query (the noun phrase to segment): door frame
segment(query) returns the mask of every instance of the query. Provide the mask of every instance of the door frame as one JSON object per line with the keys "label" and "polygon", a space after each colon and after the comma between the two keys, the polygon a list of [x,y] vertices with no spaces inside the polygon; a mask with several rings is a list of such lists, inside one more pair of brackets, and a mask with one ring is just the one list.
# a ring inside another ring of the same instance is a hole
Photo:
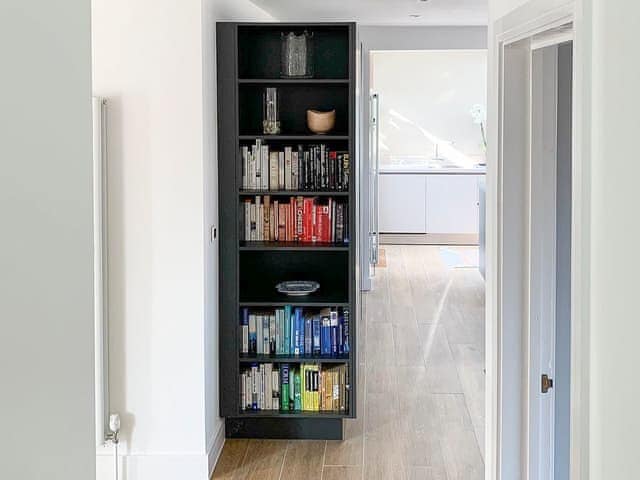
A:
{"label": "door frame", "polygon": [[[520,189],[529,187],[530,129],[531,71],[527,56],[528,47],[518,49],[518,45],[536,35],[569,23],[573,24],[574,69],[573,74],[572,230],[571,359],[571,479],[588,479],[588,319],[589,267],[582,255],[589,247],[588,225],[589,201],[587,148],[583,143],[587,135],[589,104],[584,101],[589,87],[583,83],[582,72],[585,64],[587,45],[581,5],[553,0],[533,0],[490,25],[489,68],[489,144],[487,174],[487,318],[486,479],[509,480],[513,478],[533,479],[530,474],[530,426],[527,376],[529,371],[528,336],[529,264],[521,259],[528,258],[529,248],[525,224],[531,221],[529,214],[522,220],[519,214],[529,211],[527,205],[513,202],[513,198],[527,199]],[[504,161],[518,157],[522,162]]]}

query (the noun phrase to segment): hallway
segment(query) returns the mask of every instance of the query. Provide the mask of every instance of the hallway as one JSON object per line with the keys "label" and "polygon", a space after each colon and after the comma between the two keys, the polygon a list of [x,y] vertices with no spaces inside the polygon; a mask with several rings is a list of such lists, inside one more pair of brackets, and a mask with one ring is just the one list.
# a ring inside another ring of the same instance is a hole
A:
{"label": "hallway", "polygon": [[375,289],[364,296],[364,321],[359,324],[359,372],[358,419],[345,421],[345,441],[227,440],[213,477],[217,479],[314,479],[331,480],[335,479],[474,480],[483,478],[484,402],[484,283],[475,265],[477,261],[477,247],[384,246],[387,267],[377,268]]}

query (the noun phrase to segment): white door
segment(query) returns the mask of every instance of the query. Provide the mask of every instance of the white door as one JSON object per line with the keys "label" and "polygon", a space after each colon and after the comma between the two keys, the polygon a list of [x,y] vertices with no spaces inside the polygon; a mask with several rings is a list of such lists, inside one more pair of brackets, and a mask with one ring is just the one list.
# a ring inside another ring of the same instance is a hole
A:
{"label": "white door", "polygon": [[[571,177],[571,67],[567,68],[566,63],[571,61],[571,44],[554,45],[533,49],[531,56],[531,158],[530,166],[529,271],[530,292],[529,303],[529,440],[530,444],[529,479],[569,480],[568,440],[569,428],[568,421],[570,337],[570,323]],[[563,383],[558,390],[558,379]]]}

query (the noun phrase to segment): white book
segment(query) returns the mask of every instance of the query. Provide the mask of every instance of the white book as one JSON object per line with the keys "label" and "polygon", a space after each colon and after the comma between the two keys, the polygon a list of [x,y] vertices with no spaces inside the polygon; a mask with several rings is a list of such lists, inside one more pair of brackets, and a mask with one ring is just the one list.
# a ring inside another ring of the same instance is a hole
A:
{"label": "white book", "polygon": [[269,149],[268,145],[262,145],[261,150],[261,156],[262,170],[264,173],[259,189],[260,188],[263,190],[269,190]]}
{"label": "white book", "polygon": [[248,160],[249,168],[248,177],[248,181],[249,189],[256,189],[256,158],[258,150],[255,145],[253,145],[250,152]]}
{"label": "white book", "polygon": [[292,156],[291,179],[292,190],[299,190],[299,169],[298,152],[292,152]]}
{"label": "white book", "polygon": [[254,203],[250,204],[250,213],[249,217],[250,221],[250,233],[248,239],[250,241],[255,241],[256,239],[256,205],[257,204]]}
{"label": "white book", "polygon": [[279,171],[278,172],[279,174],[278,187],[281,191],[285,189],[285,163],[284,152],[278,152],[278,167]]}
{"label": "white book", "polygon": [[265,391],[265,409],[272,409],[272,399],[273,395],[272,390],[272,364],[268,363],[269,364],[264,364],[265,368],[264,367]]}
{"label": "white book", "polygon": [[249,332],[249,325],[242,325],[242,351],[243,355],[248,353],[248,346],[249,340],[248,342]]}
{"label": "white book", "polygon": [[279,159],[278,152],[271,152],[269,159],[269,188],[272,190],[277,190],[279,181],[279,168],[278,161]]}
{"label": "white book", "polygon": [[248,146],[242,146],[241,150],[242,166],[242,188],[245,189],[248,187],[248,161],[249,151]]}
{"label": "white book", "polygon": [[249,242],[251,234],[251,221],[250,214],[251,205],[250,201],[243,202],[244,206],[244,225],[245,229],[244,234],[244,240]]}
{"label": "white book", "polygon": [[292,148],[288,146],[284,148],[285,177],[285,190],[292,190]]}
{"label": "white book", "polygon": [[256,352],[258,354],[263,354],[263,347],[264,343],[263,343],[262,320],[262,316],[260,315],[255,315],[257,339]]}
{"label": "white book", "polygon": [[261,203],[261,197],[256,195],[255,200],[255,232],[253,240],[258,241],[261,239],[262,231],[262,217],[261,212],[262,214]]}

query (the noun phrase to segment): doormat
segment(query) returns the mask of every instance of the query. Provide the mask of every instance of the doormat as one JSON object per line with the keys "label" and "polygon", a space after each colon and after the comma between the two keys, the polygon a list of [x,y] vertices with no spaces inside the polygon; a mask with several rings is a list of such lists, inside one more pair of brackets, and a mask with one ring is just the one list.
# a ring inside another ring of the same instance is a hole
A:
{"label": "doormat", "polygon": [[384,248],[379,248],[379,252],[377,265],[376,266],[380,268],[387,268],[386,252]]}

